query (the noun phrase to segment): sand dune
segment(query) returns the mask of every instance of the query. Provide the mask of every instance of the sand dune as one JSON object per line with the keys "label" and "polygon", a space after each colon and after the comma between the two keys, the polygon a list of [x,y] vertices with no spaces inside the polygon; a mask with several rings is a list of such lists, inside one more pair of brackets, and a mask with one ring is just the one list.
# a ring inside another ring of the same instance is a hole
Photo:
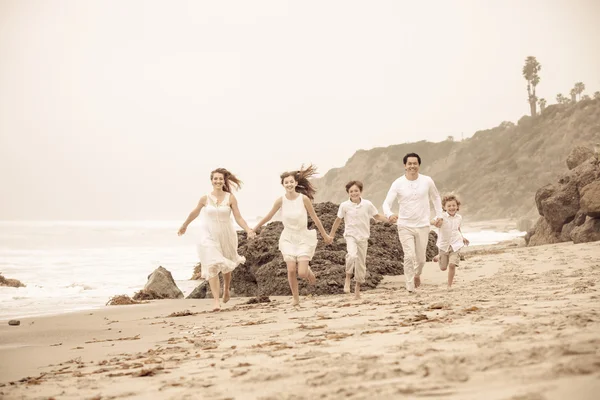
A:
{"label": "sand dune", "polygon": [[526,248],[503,248],[468,255],[457,272],[454,290],[445,290],[446,275],[431,262],[425,267],[424,284],[416,296],[403,291],[403,276],[387,279],[377,290],[365,292],[361,301],[342,295],[302,299],[302,308],[290,309],[288,297],[271,298],[271,303],[245,305],[246,298],[233,298],[220,313],[210,313],[210,300],[172,300],[40,318],[23,319],[18,327],[0,323],[0,398],[113,399],[197,399],[331,399],[412,398],[544,400],[549,399],[596,399],[600,389],[600,319],[599,312],[600,243],[564,244]]}

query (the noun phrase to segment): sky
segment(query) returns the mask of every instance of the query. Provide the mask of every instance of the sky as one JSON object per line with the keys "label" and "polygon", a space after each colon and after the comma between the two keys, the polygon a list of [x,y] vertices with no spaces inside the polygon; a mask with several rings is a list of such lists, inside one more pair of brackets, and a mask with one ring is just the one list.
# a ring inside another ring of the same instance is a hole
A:
{"label": "sky", "polygon": [[440,141],[451,135],[458,139],[528,114],[526,83],[521,73],[526,56],[534,55],[542,65],[537,93],[553,104],[557,93],[567,94],[575,82],[584,81],[588,95],[600,89],[600,2],[593,0],[561,0],[299,1],[274,1],[32,0],[0,0],[0,220],[184,220],[201,196],[210,191],[209,171],[225,166],[245,182],[237,195],[242,213],[248,220],[267,213],[282,190],[279,173],[314,162],[322,173],[343,165],[357,150],[423,140]]}

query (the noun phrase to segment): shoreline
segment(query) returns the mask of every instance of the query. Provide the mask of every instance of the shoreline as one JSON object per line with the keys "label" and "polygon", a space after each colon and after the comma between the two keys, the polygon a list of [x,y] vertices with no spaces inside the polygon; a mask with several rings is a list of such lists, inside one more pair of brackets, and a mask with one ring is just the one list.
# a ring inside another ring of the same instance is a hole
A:
{"label": "shoreline", "polygon": [[[59,271],[59,275],[52,273],[52,278],[37,276],[37,271],[45,265],[63,264],[61,248],[57,250],[58,254],[42,259],[32,258],[30,263],[20,259],[11,261],[16,264],[11,269],[10,258],[5,268],[0,267],[10,278],[18,277],[29,287],[19,290],[10,290],[6,288],[0,288],[0,302],[7,304],[0,313],[0,323],[7,320],[48,315],[57,315],[80,311],[101,309],[112,296],[125,294],[130,297],[146,283],[146,276],[159,265],[163,265],[174,274],[178,286],[186,296],[200,283],[188,280],[192,276],[193,266],[196,261],[195,246],[191,241],[188,246],[183,246],[179,249],[169,249],[155,256],[144,249],[143,257],[135,253],[125,254],[120,247],[113,252],[110,247],[105,253],[101,253],[102,246],[95,250],[98,255],[80,254],[79,248],[65,250],[72,259],[67,259],[67,267]],[[485,227],[497,228],[496,232],[484,232],[480,239],[481,245],[473,244],[469,247],[489,246],[488,241],[500,240],[513,235],[500,232],[506,227],[510,228],[511,220],[492,220],[485,223]],[[96,275],[91,269],[87,279],[79,274],[78,278],[72,278],[67,268],[78,268],[79,263],[99,266],[103,264],[104,256],[107,260],[111,277]],[[130,258],[129,265],[136,265],[134,274],[130,267],[123,278],[120,274],[121,263],[127,268],[127,261],[123,262],[121,257]],[[105,282],[118,280],[123,283],[113,287]],[[467,225],[467,238],[471,229],[478,229],[478,225],[472,228]],[[28,252],[28,246],[18,251]],[[477,239],[475,235],[471,234],[470,240]],[[17,266],[23,267],[21,275]],[[184,260],[189,260],[189,267],[182,266],[188,263]],[[177,252],[175,257],[171,251]],[[114,243],[112,237],[109,242]]]}
{"label": "shoreline", "polygon": [[[521,237],[517,239],[503,241],[493,244],[486,244],[469,246],[465,246],[461,251],[465,256],[483,253],[495,253],[504,249],[519,247],[525,243]],[[10,320],[22,320],[34,318],[53,317],[62,315],[71,314],[91,312],[108,308],[121,306],[110,306],[105,304],[110,300],[109,296],[104,304],[88,308],[59,311],[50,313],[30,314],[24,316],[4,317],[0,317],[0,325],[7,323]],[[188,279],[186,280],[176,280],[176,284],[186,297],[194,288],[200,284],[201,280],[196,280]],[[249,299],[246,297],[236,296],[234,289],[232,299],[236,299],[240,298]],[[117,293],[112,296],[123,294],[133,297],[133,293]],[[385,276],[384,279],[393,279],[395,276]],[[172,301],[187,300],[185,299],[177,299]],[[402,277],[403,275],[398,275]]]}
{"label": "shoreline", "polygon": [[[210,313],[211,300],[161,300],[142,305],[112,306],[100,309],[21,320],[21,326],[0,325],[0,397],[66,398],[194,398],[200,391],[206,398],[282,398],[284,393],[299,399],[318,398],[396,398],[400,396],[458,399],[564,399],[567,392],[571,398],[593,399],[600,389],[600,374],[598,292],[600,246],[596,243],[579,244],[565,243],[535,247],[497,247],[490,253],[468,253],[458,268],[454,290],[445,290],[445,274],[433,263],[426,263],[421,290],[411,297],[403,289],[403,276],[386,277],[377,289],[364,292],[362,301],[346,295],[303,297],[300,310],[289,307],[289,296],[271,297],[272,303],[243,305],[247,298],[233,297],[220,313]],[[168,316],[188,310],[192,315]]]}

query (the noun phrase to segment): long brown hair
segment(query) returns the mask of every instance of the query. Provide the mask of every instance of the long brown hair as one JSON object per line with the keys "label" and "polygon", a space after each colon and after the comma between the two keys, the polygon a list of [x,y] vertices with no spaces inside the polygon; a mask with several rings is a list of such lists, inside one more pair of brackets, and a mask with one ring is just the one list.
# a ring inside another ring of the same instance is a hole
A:
{"label": "long brown hair", "polygon": [[284,179],[290,176],[294,177],[294,178],[297,183],[295,190],[297,192],[305,195],[313,201],[316,190],[309,180],[311,178],[316,174],[317,170],[316,166],[312,165],[312,164],[305,168],[303,164],[300,170],[291,171],[285,172],[280,175],[281,180],[281,184],[283,184]]}
{"label": "long brown hair", "polygon": [[231,193],[232,187],[237,190],[241,189],[243,182],[228,170],[224,168],[218,168],[212,171],[211,172],[210,177],[211,182],[215,173],[221,173],[224,177],[224,182],[223,191]]}

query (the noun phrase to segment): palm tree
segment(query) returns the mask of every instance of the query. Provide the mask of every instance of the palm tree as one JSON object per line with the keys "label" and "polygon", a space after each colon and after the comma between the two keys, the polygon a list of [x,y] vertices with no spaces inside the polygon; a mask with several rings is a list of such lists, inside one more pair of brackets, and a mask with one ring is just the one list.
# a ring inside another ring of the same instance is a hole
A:
{"label": "palm tree", "polygon": [[578,101],[576,100],[577,90],[574,88],[573,88],[570,90],[571,102],[575,103]]}
{"label": "palm tree", "polygon": [[566,98],[565,96],[560,93],[558,95],[557,93],[556,100],[558,104],[563,104],[565,102]]}
{"label": "palm tree", "polygon": [[543,98],[542,98],[538,100],[538,103],[540,107],[540,113],[541,113],[545,110],[546,104],[546,100]]}
{"label": "palm tree", "polygon": [[586,95],[581,96],[580,100],[591,100],[591,97],[590,96],[586,94]]}
{"label": "palm tree", "polygon": [[584,90],[585,90],[585,86],[583,82],[577,82],[579,83],[575,83],[574,88],[576,92],[580,97],[580,101],[581,99],[581,95]]}
{"label": "palm tree", "polygon": [[600,99],[600,91],[596,91],[594,94],[594,99]]}
{"label": "palm tree", "polygon": [[528,56],[525,61],[525,65],[523,66],[522,73],[527,82],[528,101],[530,105],[531,116],[536,116],[536,106],[537,98],[535,92],[536,87],[540,80],[538,73],[541,69],[541,65],[534,56]]}

